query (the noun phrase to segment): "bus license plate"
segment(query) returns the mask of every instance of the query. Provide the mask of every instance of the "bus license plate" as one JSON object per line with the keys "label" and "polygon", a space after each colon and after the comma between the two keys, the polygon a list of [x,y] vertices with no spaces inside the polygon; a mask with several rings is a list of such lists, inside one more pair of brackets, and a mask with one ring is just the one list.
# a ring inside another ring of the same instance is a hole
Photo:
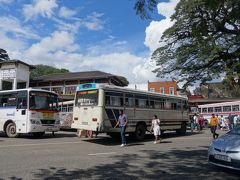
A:
{"label": "bus license plate", "polygon": [[53,117],[53,113],[48,112],[44,112],[46,113],[43,113],[43,118],[46,119],[52,119]]}
{"label": "bus license plate", "polygon": [[88,122],[82,122],[82,125],[88,125]]}
{"label": "bus license plate", "polygon": [[223,155],[216,154],[215,156],[214,154],[215,159],[222,160],[222,161],[231,162],[231,158],[227,156]]}

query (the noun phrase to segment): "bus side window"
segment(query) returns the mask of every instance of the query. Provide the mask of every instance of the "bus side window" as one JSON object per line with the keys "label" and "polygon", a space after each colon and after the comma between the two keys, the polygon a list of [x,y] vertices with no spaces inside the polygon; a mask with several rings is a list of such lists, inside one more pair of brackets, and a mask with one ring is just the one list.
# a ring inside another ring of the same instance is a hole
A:
{"label": "bus side window", "polygon": [[26,97],[19,97],[17,101],[17,109],[27,109],[27,101]]}
{"label": "bus side window", "polygon": [[110,105],[110,96],[105,96],[105,105]]}
{"label": "bus side window", "polygon": [[7,106],[7,98],[3,97],[1,99],[1,107],[3,107]]}

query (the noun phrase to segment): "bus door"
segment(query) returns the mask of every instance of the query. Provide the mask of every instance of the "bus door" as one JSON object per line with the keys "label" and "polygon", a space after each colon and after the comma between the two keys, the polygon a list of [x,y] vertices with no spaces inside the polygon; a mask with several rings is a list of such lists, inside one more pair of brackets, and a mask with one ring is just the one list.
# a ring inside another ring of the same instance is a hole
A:
{"label": "bus door", "polygon": [[19,97],[18,97],[17,101],[15,121],[17,129],[16,128],[18,134],[19,133],[26,133],[27,129],[28,121],[27,122],[28,117],[27,104],[27,96],[21,96]]}

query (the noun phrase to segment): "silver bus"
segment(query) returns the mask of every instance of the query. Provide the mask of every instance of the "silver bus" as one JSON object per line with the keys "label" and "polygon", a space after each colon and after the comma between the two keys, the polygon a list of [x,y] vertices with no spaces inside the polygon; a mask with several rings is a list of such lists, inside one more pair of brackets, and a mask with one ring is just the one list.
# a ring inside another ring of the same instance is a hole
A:
{"label": "silver bus", "polygon": [[107,85],[92,83],[88,83],[86,84],[80,84],[77,88],[75,96],[75,101],[73,111],[73,119],[72,128],[79,129],[90,130],[99,133],[103,132],[107,133],[111,136],[115,136],[118,131],[119,133],[119,128],[114,128],[116,124],[119,114],[119,110],[123,110],[128,117],[128,123],[126,131],[129,135],[133,135],[140,140],[144,139],[146,133],[150,128],[153,115],[156,114],[161,121],[161,131],[174,130],[180,134],[186,134],[186,125],[188,121],[188,103],[187,98],[180,96],[171,96],[147,91],[143,91]]}

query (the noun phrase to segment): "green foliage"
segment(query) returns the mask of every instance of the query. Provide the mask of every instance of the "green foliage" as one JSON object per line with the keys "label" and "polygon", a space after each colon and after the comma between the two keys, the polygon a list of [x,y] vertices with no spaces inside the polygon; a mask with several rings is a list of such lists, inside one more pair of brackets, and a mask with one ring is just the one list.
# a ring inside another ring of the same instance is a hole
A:
{"label": "green foliage", "polygon": [[127,79],[125,77],[121,76],[117,76],[124,84],[129,85],[129,83]]}
{"label": "green foliage", "polygon": [[152,58],[156,61],[157,67],[155,71],[158,76],[171,76],[179,81],[183,81],[186,87],[197,81],[205,82],[206,81],[221,76],[233,77],[235,84],[240,85],[240,60],[239,62],[240,53],[240,0],[181,0],[176,7],[175,12],[171,17],[174,22],[174,25],[165,31],[161,41],[162,46],[160,47],[153,53]]}
{"label": "green foliage", "polygon": [[143,19],[150,19],[150,15],[152,11],[153,12],[156,8],[157,2],[157,0],[136,0],[136,2],[134,8],[136,12],[136,14],[140,16]]}
{"label": "green foliage", "polygon": [[39,64],[40,65],[35,65],[35,68],[37,69],[33,69],[30,74],[30,79],[33,79],[40,76],[51,74],[62,73],[66,73],[70,71],[66,69],[60,69],[45,65]]}
{"label": "green foliage", "polygon": [[4,60],[10,60],[10,59],[6,50],[0,48],[0,60],[6,61]]}

